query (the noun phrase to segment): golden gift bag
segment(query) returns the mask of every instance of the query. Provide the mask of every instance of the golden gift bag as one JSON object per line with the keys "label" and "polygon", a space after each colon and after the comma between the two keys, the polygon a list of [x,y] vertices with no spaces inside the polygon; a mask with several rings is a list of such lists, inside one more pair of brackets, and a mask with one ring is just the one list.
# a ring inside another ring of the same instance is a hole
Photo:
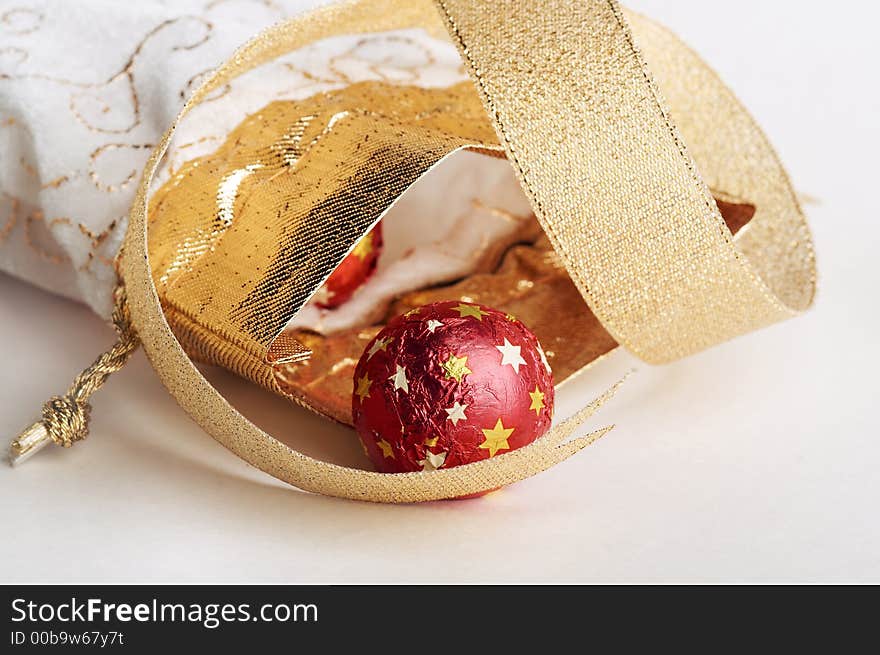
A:
{"label": "golden gift bag", "polygon": [[605,0],[519,2],[359,0],[329,7],[275,26],[244,46],[197,89],[178,119],[232,79],[275,58],[329,37],[413,28],[449,37],[458,48],[472,81],[434,89],[367,81],[290,102],[271,103],[239,125],[213,153],[188,163],[151,194],[151,182],[175,130],[171,127],[148,161],[132,211],[120,263],[123,282],[114,317],[121,341],[75,381],[68,394],[48,402],[42,417],[13,446],[24,457],[49,439],[66,446],[85,435],[89,396],[140,342],[166,387],[203,428],[244,460],[301,489],[342,497],[387,502],[421,501],[473,494],[529,477],[567,458],[603,433],[568,439],[613,390],[529,446],[473,464],[446,470],[391,475],[346,468],[305,456],[264,433],[232,408],[198,371],[192,360],[218,364],[335,420],[350,422],[351,367],[382,321],[329,335],[285,328],[351,250],[415,183],[446,160],[462,150],[508,160],[537,219],[534,231],[483,271],[446,285],[405,294],[384,310],[386,317],[436,299],[469,298],[519,315],[552,350],[555,381],[560,383],[620,344],[647,362],[665,363],[801,312],[813,301],[816,267],[808,227],[780,162],[754,121],[712,71],[670,32]]}

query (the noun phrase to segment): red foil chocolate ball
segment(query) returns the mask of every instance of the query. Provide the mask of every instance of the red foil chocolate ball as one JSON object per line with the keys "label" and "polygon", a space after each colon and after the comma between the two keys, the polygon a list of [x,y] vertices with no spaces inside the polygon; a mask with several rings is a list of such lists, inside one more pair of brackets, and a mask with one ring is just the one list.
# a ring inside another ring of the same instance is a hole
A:
{"label": "red foil chocolate ball", "polygon": [[441,469],[482,460],[529,444],[548,430],[552,418],[554,391],[550,369],[535,335],[513,316],[476,304],[454,301],[425,305],[393,319],[367,346],[355,370],[352,403],[354,424],[367,452],[379,471],[390,473]]}
{"label": "red foil chocolate ball", "polygon": [[364,284],[375,271],[382,248],[383,243],[381,221],[358,242],[354,248],[331,274],[315,295],[315,303],[320,307],[327,309],[336,308],[348,300],[360,286]]}

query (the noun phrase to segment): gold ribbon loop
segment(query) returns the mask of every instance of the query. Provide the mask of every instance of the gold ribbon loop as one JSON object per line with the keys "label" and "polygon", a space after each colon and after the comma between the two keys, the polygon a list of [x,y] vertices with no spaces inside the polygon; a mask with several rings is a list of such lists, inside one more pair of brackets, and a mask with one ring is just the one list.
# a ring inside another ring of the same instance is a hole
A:
{"label": "gold ribbon loop", "polygon": [[[323,9],[275,26],[244,46],[194,93],[175,123],[214,89],[255,66],[314,41],[341,34],[419,27],[436,33],[444,23],[465,58],[501,140],[544,227],[590,307],[620,342],[648,361],[668,361],[793,314],[809,305],[813,292],[813,256],[806,225],[776,157],[748,115],[705,65],[671,35],[638,17],[633,24],[649,46],[652,65],[671,82],[673,107],[683,117],[687,135],[699,142],[696,159],[711,186],[755,205],[758,211],[736,247],[644,64],[617,3],[606,0],[533,0],[525,11],[520,1],[437,0],[443,22],[428,1],[362,0]],[[604,434],[604,429],[566,443],[561,443],[606,397],[527,447],[470,465],[431,472],[390,475],[345,468],[309,458],[267,435],[235,410],[199,373],[168,327],[151,275],[147,237],[147,192],[173,133],[173,125],[149,158],[132,210],[122,260],[134,323],[157,373],[178,402],[216,439],[251,464],[302,489],[340,497],[387,502],[413,502],[473,494],[521,480],[558,463]],[[714,102],[694,107],[692,98],[713,94]]]}

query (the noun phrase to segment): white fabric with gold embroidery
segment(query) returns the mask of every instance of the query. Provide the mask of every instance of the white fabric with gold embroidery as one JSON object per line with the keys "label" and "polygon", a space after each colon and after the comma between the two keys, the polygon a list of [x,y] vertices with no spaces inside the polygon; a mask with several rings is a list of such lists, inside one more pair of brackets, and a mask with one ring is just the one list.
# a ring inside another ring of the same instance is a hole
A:
{"label": "white fabric with gold embroidery", "polygon": [[[114,280],[113,259],[121,242],[136,184],[149,152],[199,80],[256,32],[283,18],[322,3],[318,0],[189,0],[128,3],[92,0],[69,3],[29,0],[0,0],[0,270],[82,302],[108,317]],[[372,79],[441,87],[467,79],[454,46],[416,31],[328,39],[240,78],[198,108],[179,129],[160,183],[185,160],[212,151],[242,118],[275,99],[304,97],[356,81]],[[446,233],[432,235],[445,250],[435,252],[439,280],[462,274],[476,262],[471,242],[486,235],[460,234],[458,243],[449,243],[456,221],[466,220],[469,211],[486,213],[479,200],[490,202],[492,209],[524,214],[529,207],[504,162],[475,163],[478,175],[468,177],[471,187],[485,174],[487,197],[466,193]],[[399,291],[392,263],[381,265],[374,292],[384,298]],[[437,198],[436,190],[426,187],[422,200],[411,199],[406,208],[416,213]],[[300,319],[316,327],[341,320],[307,313]],[[473,253],[463,257],[443,258],[445,253]],[[428,276],[421,284],[437,281]]]}

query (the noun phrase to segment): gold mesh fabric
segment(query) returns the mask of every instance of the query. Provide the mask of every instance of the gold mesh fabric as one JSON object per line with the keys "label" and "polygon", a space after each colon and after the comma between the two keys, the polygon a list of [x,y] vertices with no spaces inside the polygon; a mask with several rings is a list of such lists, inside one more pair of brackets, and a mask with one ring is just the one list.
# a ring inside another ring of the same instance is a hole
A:
{"label": "gold mesh fabric", "polygon": [[470,83],[443,89],[430,89],[373,82],[355,84],[334,92],[318,94],[302,101],[274,102],[245,120],[213,155],[186,163],[153,197],[150,207],[149,247],[154,280],[173,328],[191,349],[206,348],[205,357],[261,381],[269,350],[273,362],[299,360],[306,352],[291,338],[277,344],[276,339],[295,312],[308,300],[359,239],[420,176],[454,150],[465,147],[500,150],[493,130]]}
{"label": "gold mesh fabric", "polygon": [[[604,0],[537,0],[527,5],[513,0],[484,3],[438,0],[442,24],[430,3],[363,0],[324,9],[274,27],[247,44],[197,90],[183,112],[227,80],[274,57],[331,35],[421,26],[435,33],[444,24],[466,61],[492,126],[532,203],[536,215],[582,296],[615,339],[648,361],[669,361],[806,309],[813,296],[814,262],[807,228],[784,173],[767,141],[738,103],[700,60],[667,32],[636,16],[631,23],[654,72],[664,82],[669,105],[693,149],[688,152],[617,4]],[[212,233],[236,228],[213,223],[193,234],[190,225],[158,239],[193,239],[181,265],[197,273],[188,289],[175,289],[172,276],[158,284],[172,304],[177,292],[200,300],[184,318],[217,334],[249,356],[264,356],[284,317],[295,312],[400,191],[452,150],[474,144],[474,137],[412,124],[384,132],[369,115],[350,115],[313,145],[302,159],[321,156],[320,190],[304,188],[292,180],[277,192],[313,208],[278,237],[290,252],[283,256],[284,279],[241,280],[242,290],[233,290],[236,271],[224,259],[202,256],[223,246]],[[147,241],[147,189],[171,135],[170,130],[150,159],[132,212],[122,262],[134,321],[151,361],[168,389],[207,431],[238,455],[262,469],[301,488],[332,495],[378,501],[409,502],[471,494],[523,479],[568,458],[602,433],[564,443],[572,430],[605,400],[605,396],[528,447],[468,466],[423,473],[384,475],[321,463],[281,444],[238,414],[200,375],[174,337],[163,314],[149,266],[156,240]],[[705,183],[757,207],[737,249]],[[371,134],[372,145],[355,147],[357,134]],[[267,183],[254,193],[275,193]],[[337,156],[321,150],[335,144]]]}

